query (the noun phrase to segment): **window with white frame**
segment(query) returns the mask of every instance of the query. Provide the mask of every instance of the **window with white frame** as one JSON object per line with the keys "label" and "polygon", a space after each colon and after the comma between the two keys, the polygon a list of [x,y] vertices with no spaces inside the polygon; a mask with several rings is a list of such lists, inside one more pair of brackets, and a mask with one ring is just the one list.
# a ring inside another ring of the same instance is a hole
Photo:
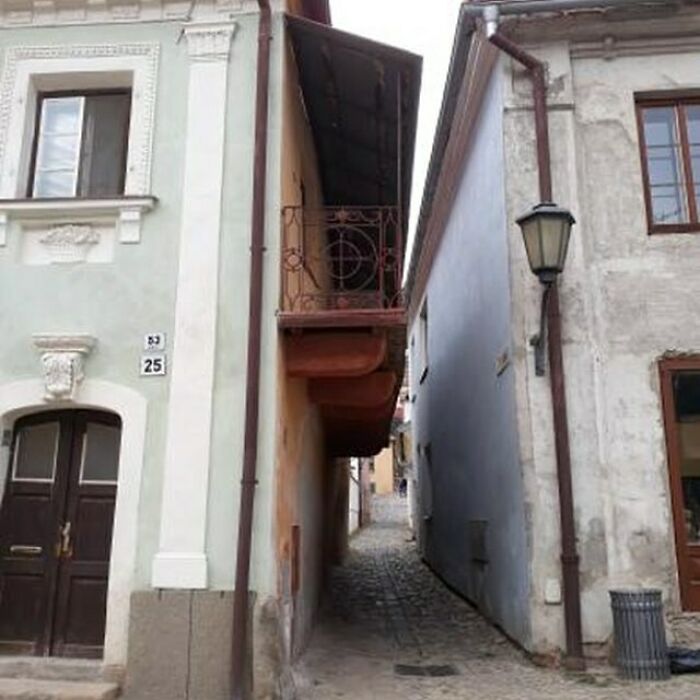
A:
{"label": "window with white frame", "polygon": [[36,198],[107,197],[124,194],[131,97],[131,90],[73,93],[40,93],[37,101],[38,109],[28,196]]}
{"label": "window with white frame", "polygon": [[107,262],[113,254],[110,241],[114,238],[125,244],[140,242],[142,216],[157,204],[151,189],[151,168],[159,53],[158,44],[127,43],[98,45],[19,46],[6,49],[0,84],[0,247],[6,245],[10,232],[23,236],[22,261],[34,264],[60,262],[44,242],[50,234],[65,240],[64,232],[52,234],[56,226],[89,225],[99,230],[101,244],[80,247],[86,262]]}

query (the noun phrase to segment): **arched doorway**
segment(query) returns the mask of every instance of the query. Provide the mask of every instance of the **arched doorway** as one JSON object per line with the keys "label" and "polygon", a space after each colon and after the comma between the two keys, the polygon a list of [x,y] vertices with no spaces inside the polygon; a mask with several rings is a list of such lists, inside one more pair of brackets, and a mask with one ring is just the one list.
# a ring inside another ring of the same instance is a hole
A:
{"label": "arched doorway", "polygon": [[0,652],[45,655],[100,657],[103,649],[113,523],[117,489],[121,428],[120,418],[112,413],[90,410],[62,410],[36,413],[17,420],[14,426],[4,494],[0,511]]}

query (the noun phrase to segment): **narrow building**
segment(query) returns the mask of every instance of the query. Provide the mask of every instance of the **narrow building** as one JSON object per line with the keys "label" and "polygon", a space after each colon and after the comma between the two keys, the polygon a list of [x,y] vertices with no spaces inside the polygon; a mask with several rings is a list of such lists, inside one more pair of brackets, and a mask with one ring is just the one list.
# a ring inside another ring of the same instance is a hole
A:
{"label": "narrow building", "polygon": [[417,56],[332,29],[326,0],[195,0],[14,1],[0,3],[0,489],[0,691],[5,671],[49,684],[56,671],[54,657],[92,658],[94,664],[59,665],[65,680],[98,679],[124,685],[127,698],[161,700],[273,697],[291,660],[307,643],[327,563],[342,554],[347,534],[349,457],[370,457],[386,446],[404,364],[405,313],[400,295],[421,67]]}

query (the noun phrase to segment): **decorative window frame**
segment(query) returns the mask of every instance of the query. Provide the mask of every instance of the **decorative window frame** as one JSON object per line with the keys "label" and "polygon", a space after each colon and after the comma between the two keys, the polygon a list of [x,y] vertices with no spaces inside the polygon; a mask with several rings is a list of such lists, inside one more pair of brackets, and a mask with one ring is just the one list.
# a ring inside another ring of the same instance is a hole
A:
{"label": "decorative window frame", "polygon": [[[36,218],[36,210],[40,209],[42,218],[67,219],[89,223],[88,210],[101,209],[103,213],[116,214],[115,223],[119,223],[119,239],[126,244],[140,241],[141,215],[155,206],[155,200],[151,195],[151,169],[158,68],[160,49],[157,44],[134,43],[130,44],[44,46],[21,46],[8,49],[0,89],[0,246],[5,245],[10,222]],[[87,89],[129,87],[132,92],[124,197],[105,200],[66,199],[62,200],[39,200],[26,197],[31,152],[35,130],[38,92],[59,89]],[[92,202],[94,206],[86,208],[85,201]]]}

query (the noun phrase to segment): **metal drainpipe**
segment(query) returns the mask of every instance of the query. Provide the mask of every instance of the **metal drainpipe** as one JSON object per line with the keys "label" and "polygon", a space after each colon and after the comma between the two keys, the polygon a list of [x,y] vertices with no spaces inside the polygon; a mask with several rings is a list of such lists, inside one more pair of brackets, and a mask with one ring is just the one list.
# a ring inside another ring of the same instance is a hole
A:
{"label": "metal drainpipe", "polygon": [[249,580],[257,464],[259,409],[261,333],[263,286],[263,271],[267,158],[271,26],[271,12],[269,0],[258,0],[260,11],[258,43],[252,217],[251,230],[251,272],[249,298],[246,399],[244,451],[241,484],[233,620],[232,669],[232,700],[244,700],[246,688],[246,670],[249,611]]}
{"label": "metal drainpipe", "polygon": [[[547,313],[548,331],[548,347],[551,377],[550,381],[560,506],[561,554],[566,635],[566,652],[565,665],[569,668],[582,671],[585,667],[582,639],[581,610],[579,572],[579,557],[577,551],[565,384],[562,345],[560,308],[557,281],[551,287]],[[499,16],[498,7],[491,5],[482,8],[489,41],[521,64],[527,69],[533,84],[534,109],[540,197],[541,202],[552,202],[552,182],[546,90],[545,69],[544,64],[499,32]]]}

